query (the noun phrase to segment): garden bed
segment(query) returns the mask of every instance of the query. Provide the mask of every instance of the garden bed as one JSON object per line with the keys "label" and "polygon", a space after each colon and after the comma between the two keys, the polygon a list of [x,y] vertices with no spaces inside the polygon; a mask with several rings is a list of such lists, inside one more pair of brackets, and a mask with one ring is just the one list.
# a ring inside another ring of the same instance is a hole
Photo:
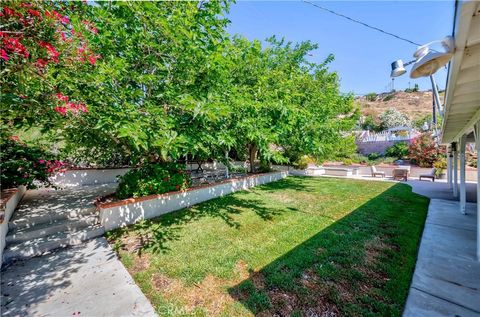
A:
{"label": "garden bed", "polygon": [[416,260],[417,250],[427,211],[428,199],[412,192],[410,187],[404,184],[345,179],[289,177],[283,180],[225,196],[176,212],[108,233],[108,238],[119,254],[122,261],[161,316],[249,316],[253,315],[274,316],[401,316]]}

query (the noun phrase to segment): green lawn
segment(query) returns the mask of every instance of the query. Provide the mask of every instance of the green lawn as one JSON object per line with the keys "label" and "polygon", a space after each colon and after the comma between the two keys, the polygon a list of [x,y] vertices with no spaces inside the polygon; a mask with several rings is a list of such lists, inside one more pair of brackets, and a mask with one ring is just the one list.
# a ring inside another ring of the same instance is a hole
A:
{"label": "green lawn", "polygon": [[108,237],[121,256],[122,261],[161,316],[246,316],[250,315],[271,316],[276,314],[282,316],[400,316],[405,302],[416,259],[417,250],[427,211],[428,199],[411,192],[411,188],[403,184],[342,179],[289,177],[287,179],[223,197],[177,212],[110,233]]}

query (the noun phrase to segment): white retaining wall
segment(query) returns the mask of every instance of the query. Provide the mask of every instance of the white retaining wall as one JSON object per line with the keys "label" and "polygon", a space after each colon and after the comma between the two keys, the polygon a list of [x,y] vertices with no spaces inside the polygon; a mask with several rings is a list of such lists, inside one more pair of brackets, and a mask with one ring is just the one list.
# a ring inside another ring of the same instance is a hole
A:
{"label": "white retaining wall", "polygon": [[68,170],[64,172],[58,173],[49,179],[57,186],[63,187],[66,186],[80,186],[87,185],[104,184],[113,183],[117,182],[117,177],[125,174],[131,168],[117,168],[115,169],[88,169]]}
{"label": "white retaining wall", "polygon": [[4,217],[3,221],[0,225],[0,267],[3,262],[3,251],[6,245],[6,236],[8,232],[8,223],[12,215],[18,204],[21,200],[26,191],[26,186],[20,185],[16,193],[11,196],[5,204],[4,209]]}
{"label": "white retaining wall", "polygon": [[99,207],[100,221],[107,231],[134,223],[143,219],[147,219],[152,218],[218,197],[226,195],[236,191],[243,190],[259,185],[279,180],[287,177],[288,172],[276,172],[260,175],[247,177],[239,179],[234,179],[215,185],[196,188],[183,192],[177,192],[169,194],[155,195],[108,204]]}
{"label": "white retaining wall", "polygon": [[[119,168],[103,169],[87,168],[85,169],[79,169],[67,170],[67,171],[58,173],[50,178],[54,185],[61,187],[70,186],[77,186],[90,185],[114,183],[118,182],[118,176],[122,176],[132,168]],[[206,163],[202,164],[202,168],[215,170],[220,169],[225,169],[225,165],[219,162],[214,162],[212,163]],[[198,167],[198,163],[186,164],[186,170],[196,170]]]}

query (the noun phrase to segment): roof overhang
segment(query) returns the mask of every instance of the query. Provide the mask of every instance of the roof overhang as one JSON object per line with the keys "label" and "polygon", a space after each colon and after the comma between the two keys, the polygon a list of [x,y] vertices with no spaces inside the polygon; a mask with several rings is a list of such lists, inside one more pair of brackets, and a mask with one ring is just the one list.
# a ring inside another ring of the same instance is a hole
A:
{"label": "roof overhang", "polygon": [[441,143],[445,144],[457,141],[464,134],[470,134],[473,130],[475,123],[480,120],[480,1],[456,1],[455,20],[453,34],[455,41],[455,52],[449,64],[447,82],[445,101],[445,116],[443,121]]}

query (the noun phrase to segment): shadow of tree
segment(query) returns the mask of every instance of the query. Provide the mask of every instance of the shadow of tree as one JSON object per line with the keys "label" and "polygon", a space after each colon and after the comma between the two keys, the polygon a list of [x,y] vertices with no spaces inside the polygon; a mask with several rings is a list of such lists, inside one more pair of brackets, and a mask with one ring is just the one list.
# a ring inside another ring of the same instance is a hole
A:
{"label": "shadow of tree", "polygon": [[[130,246],[122,245],[117,245],[116,248],[123,247],[130,251],[135,251],[139,253],[146,249],[159,253],[163,253],[169,251],[168,242],[180,239],[183,227],[190,223],[206,217],[213,218],[218,218],[222,220],[229,226],[233,228],[239,229],[241,225],[240,222],[236,221],[234,216],[240,214],[245,211],[252,211],[264,221],[269,221],[282,213],[296,211],[297,209],[290,206],[286,206],[281,209],[269,207],[265,206],[265,202],[261,199],[262,193],[275,191],[281,188],[293,188],[298,191],[303,187],[298,179],[293,181],[287,178],[283,180],[256,187],[255,189],[246,191],[241,191],[221,197],[187,208],[160,216],[160,217],[141,221],[136,224],[109,232],[107,236],[110,241],[121,241],[123,236],[124,237],[131,233],[135,235],[135,241],[132,241]],[[258,199],[251,196],[256,194],[260,195]]]}
{"label": "shadow of tree", "polygon": [[[63,249],[59,249],[50,254],[25,260],[16,261],[7,266],[3,266],[1,272],[1,306],[2,316],[39,316],[45,314],[36,311],[36,305],[43,302],[48,301],[52,294],[66,292],[74,287],[76,279],[78,279],[79,272],[87,266],[92,266],[92,263],[99,264],[99,257],[105,263],[116,259],[115,253],[111,252],[105,239],[97,239],[90,241],[91,247],[87,250],[77,251],[79,247],[70,247]],[[101,271],[103,268],[99,265],[96,270]],[[61,303],[67,307],[69,303]],[[97,249],[104,250],[97,253]]]}
{"label": "shadow of tree", "polygon": [[[274,261],[255,272],[251,272],[249,277],[228,290],[229,294],[255,315],[259,314],[267,316],[368,316],[401,316],[415,264],[418,246],[428,207],[428,198],[411,193],[411,188],[402,184],[397,184],[372,199]],[[280,188],[284,184],[275,184]]]}

